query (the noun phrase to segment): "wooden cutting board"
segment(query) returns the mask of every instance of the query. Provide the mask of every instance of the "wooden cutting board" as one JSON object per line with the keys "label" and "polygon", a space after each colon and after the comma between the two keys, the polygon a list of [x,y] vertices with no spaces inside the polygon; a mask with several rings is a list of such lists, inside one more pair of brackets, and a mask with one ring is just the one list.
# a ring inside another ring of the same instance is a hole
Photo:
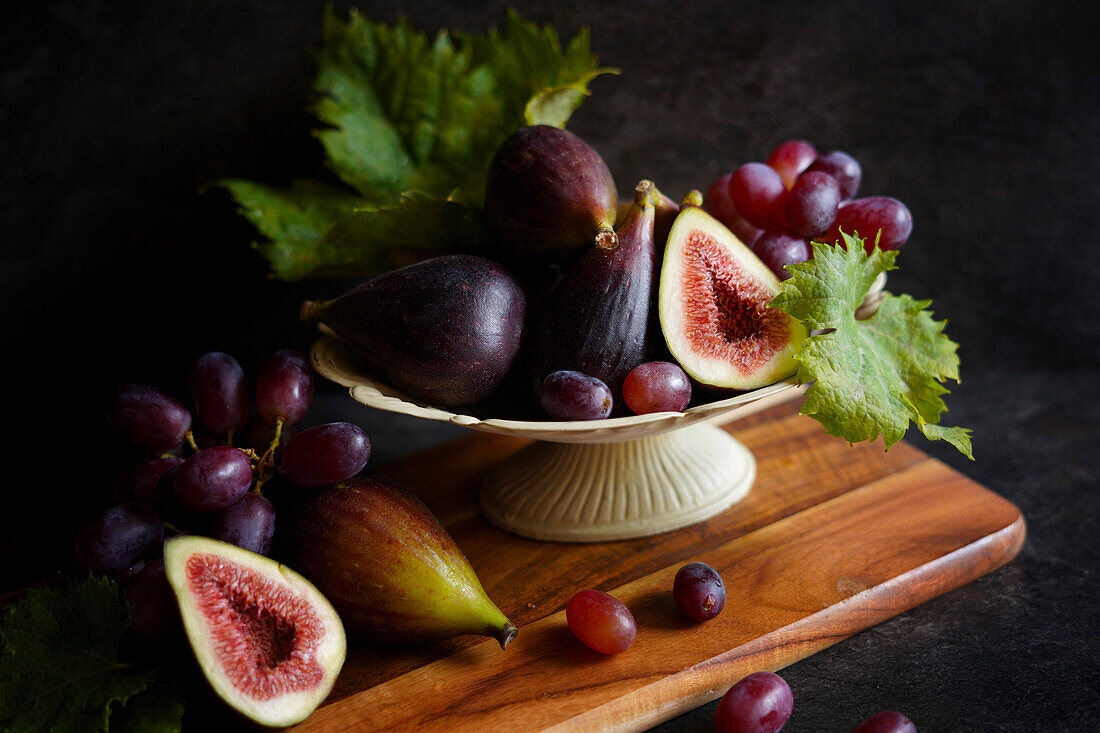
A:
{"label": "wooden cutting board", "polygon": [[[796,401],[725,426],[756,455],[759,476],[744,501],[705,523],[656,537],[599,544],[548,543],[521,538],[490,526],[476,512],[476,493],[483,472],[527,443],[515,438],[474,434],[389,465],[383,471],[420,495],[463,548],[490,596],[520,629],[517,639],[503,652],[495,641],[468,638],[419,647],[353,646],[330,700],[299,727],[305,731],[643,730],[717,697],[744,675],[762,669],[777,670],[905,610],[976,579],[1009,561],[1020,549],[1026,532],[1023,517],[1012,504],[905,442],[884,453],[881,444],[852,446],[826,435],[817,423],[798,414]],[[568,631],[563,608],[572,594],[587,587],[609,591],[631,609],[637,622],[637,639],[629,651],[608,658],[586,648]],[[697,625],[680,618],[671,598],[672,579],[680,566],[696,559],[718,568],[727,586],[727,606],[717,618]]]}

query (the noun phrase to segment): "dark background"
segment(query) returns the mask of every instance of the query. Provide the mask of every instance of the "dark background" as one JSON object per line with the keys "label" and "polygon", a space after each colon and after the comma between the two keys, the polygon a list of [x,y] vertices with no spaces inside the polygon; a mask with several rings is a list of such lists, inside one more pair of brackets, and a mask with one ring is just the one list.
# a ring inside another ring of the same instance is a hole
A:
{"label": "dark background", "polygon": [[[1100,133],[1090,3],[1034,2],[907,3],[714,1],[612,4],[558,0],[517,5],[525,18],[553,24],[565,38],[586,24],[600,62],[622,68],[621,77],[601,77],[569,126],[603,153],[623,191],[645,176],[676,197],[796,136],[854,154],[864,165],[863,194],[891,194],[908,203],[917,224],[890,280],[891,290],[930,298],[961,348],[963,382],[949,396],[947,423],[974,427],[974,464],[941,444],[914,443],[1015,502],[1029,520],[1029,538],[1020,556],[1005,568],[786,669],[797,702],[789,731],[844,731],[877,709],[902,709],[925,731],[1064,731],[1093,729],[1100,718],[1097,479],[1100,289],[1096,252]],[[71,539],[81,520],[110,501],[112,477],[133,456],[104,427],[105,395],[121,382],[153,382],[183,396],[190,363],[205,350],[230,350],[252,374],[272,350],[309,347],[312,331],[294,322],[300,300],[339,292],[343,282],[274,282],[248,244],[255,236],[222,193],[196,195],[200,184],[228,174],[284,184],[294,175],[324,175],[306,106],[312,72],[307,52],[319,33],[322,2],[148,2],[26,2],[0,27],[0,240],[2,244],[4,469],[0,492],[0,591],[48,576],[71,563]],[[321,388],[314,421],[345,414],[369,429],[380,462],[457,433],[442,427],[357,410],[334,388]],[[365,15],[389,21],[404,13],[418,28],[481,31],[502,21],[506,4],[359,2]],[[661,730],[710,730],[713,703],[666,724]]]}

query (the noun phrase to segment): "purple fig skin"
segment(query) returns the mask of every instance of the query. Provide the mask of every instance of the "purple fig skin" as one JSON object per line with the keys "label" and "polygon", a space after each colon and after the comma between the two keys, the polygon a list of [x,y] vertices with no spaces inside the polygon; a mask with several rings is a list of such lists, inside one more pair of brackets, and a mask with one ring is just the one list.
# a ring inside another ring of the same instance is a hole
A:
{"label": "purple fig skin", "polygon": [[503,647],[516,635],[516,629],[488,599],[472,568],[450,535],[419,499],[398,484],[382,477],[357,477],[326,488],[306,498],[293,513],[295,525],[290,536],[293,565],[319,589],[337,610],[350,636],[385,641],[427,641],[468,633],[494,636]]}
{"label": "purple fig skin", "polygon": [[452,406],[467,405],[484,399],[502,382],[518,352],[525,318],[526,299],[519,285],[503,267],[489,259],[467,255],[453,255],[431,259],[379,275],[334,300],[319,304],[308,302],[302,306],[301,320],[324,323],[338,335],[343,345],[364,367],[411,397],[433,404]]}
{"label": "purple fig skin", "polygon": [[532,344],[527,377],[528,396],[537,401],[542,382],[548,374],[562,370],[576,371],[601,380],[612,390],[614,404],[622,404],[622,382],[632,369],[648,359],[651,337],[649,326],[655,284],[656,256],[654,240],[655,200],[654,189],[650,181],[641,181],[636,189],[634,206],[618,228],[618,244],[609,250],[599,243],[591,247],[568,273],[551,295]]}
{"label": "purple fig skin", "polygon": [[520,129],[501,144],[491,161],[485,200],[485,221],[490,235],[501,248],[515,248],[537,254],[550,255],[579,250],[591,244],[601,229],[609,233],[616,218],[617,194],[615,184],[607,165],[596,151],[572,132],[546,125],[536,125]]}

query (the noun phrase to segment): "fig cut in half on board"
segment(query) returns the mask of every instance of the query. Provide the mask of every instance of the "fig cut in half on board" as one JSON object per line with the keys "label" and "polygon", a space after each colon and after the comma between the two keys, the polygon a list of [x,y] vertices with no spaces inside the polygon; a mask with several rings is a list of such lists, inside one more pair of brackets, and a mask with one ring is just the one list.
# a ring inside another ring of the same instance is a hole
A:
{"label": "fig cut in half on board", "polygon": [[330,692],[346,656],[346,636],[339,617],[324,596],[301,575],[270,559],[224,542],[197,536],[179,536],[165,542],[164,557],[168,579],[178,602],[186,633],[201,669],[216,693],[235,710],[255,722],[268,727],[287,727],[307,718]]}
{"label": "fig cut in half on board", "polygon": [[673,223],[664,255],[659,288],[659,310],[661,327],[671,354],[694,380],[717,391],[750,390],[772,384],[795,374],[797,365],[793,356],[807,335],[806,327],[785,313],[767,306],[781,288],[776,276],[733,233],[701,208],[686,205]]}

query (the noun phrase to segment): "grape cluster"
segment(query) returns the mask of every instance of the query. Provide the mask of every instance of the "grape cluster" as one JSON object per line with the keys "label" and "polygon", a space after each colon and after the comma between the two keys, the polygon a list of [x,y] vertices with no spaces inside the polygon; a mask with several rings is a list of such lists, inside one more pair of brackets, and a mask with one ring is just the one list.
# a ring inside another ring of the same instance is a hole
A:
{"label": "grape cluster", "polygon": [[122,473],[116,485],[116,496],[123,502],[102,512],[81,529],[76,540],[76,560],[86,569],[123,580],[133,608],[133,630],[143,636],[157,636],[166,631],[175,612],[160,556],[165,533],[199,533],[266,555],[270,550],[275,530],[276,510],[262,492],[264,485],[280,473],[298,486],[317,487],[345,480],[359,473],[369,460],[372,445],[361,427],[341,421],[300,430],[295,426],[306,414],[313,400],[314,376],[306,357],[296,350],[279,350],[263,364],[256,378],[255,407],[242,365],[228,353],[212,352],[199,357],[190,373],[190,390],[199,425],[193,424],[191,411],[180,401],[152,385],[124,384],[115,391],[106,411],[108,421],[123,437],[148,449],[147,460]]}
{"label": "grape cluster", "polygon": [[803,262],[813,257],[810,242],[839,243],[841,231],[863,237],[869,253],[877,242],[881,250],[896,250],[904,244],[912,230],[912,217],[907,207],[895,198],[878,196],[854,199],[862,178],[861,166],[852,156],[840,150],[820,155],[812,144],[804,140],[788,140],[775,147],[765,163],[751,162],[715,180],[707,190],[704,201],[705,209],[729,228],[744,243],[782,280],[790,277],[785,265]]}

